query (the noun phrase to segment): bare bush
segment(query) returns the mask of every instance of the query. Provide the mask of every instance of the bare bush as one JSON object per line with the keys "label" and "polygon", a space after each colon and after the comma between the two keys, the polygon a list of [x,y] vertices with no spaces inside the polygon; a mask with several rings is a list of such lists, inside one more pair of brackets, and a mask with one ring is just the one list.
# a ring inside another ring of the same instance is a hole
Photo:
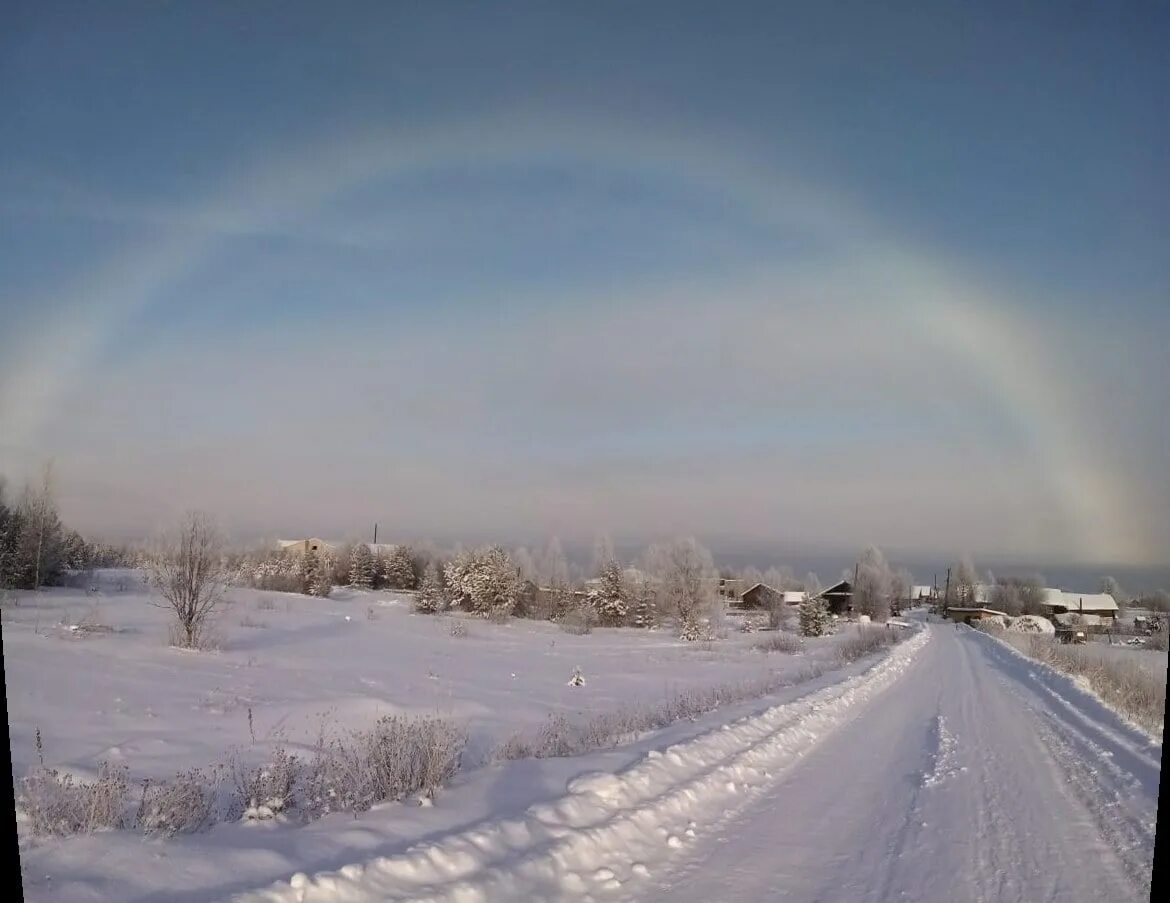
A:
{"label": "bare bush", "polygon": [[302,764],[297,757],[288,753],[281,745],[274,752],[272,761],[262,766],[249,768],[233,761],[232,768],[235,786],[235,797],[230,811],[233,818],[243,818],[247,820],[264,820],[273,819],[294,809],[297,804],[296,798],[302,771]]}
{"label": "bare bush", "polygon": [[754,644],[754,648],[763,652],[797,653],[804,650],[804,643],[800,637],[790,633],[779,631],[770,635]]}
{"label": "bare bush", "polygon": [[183,648],[205,648],[205,627],[221,604],[229,577],[222,557],[222,542],[215,526],[207,515],[194,512],[187,515],[173,534],[160,540],[150,562],[149,571],[152,584],[163,598],[162,606],[170,609],[174,616],[173,639]]}
{"label": "bare bush", "polygon": [[458,619],[452,619],[448,629],[449,636],[453,638],[464,638],[468,635],[468,631],[465,621]]}
{"label": "bare bush", "polygon": [[40,835],[55,835],[62,836],[124,827],[126,823],[129,787],[126,767],[101,763],[96,781],[75,781],[71,775],[41,766],[35,768],[20,782],[17,805],[27,816],[33,833]]}
{"label": "bare bush", "polygon": [[239,620],[240,627],[261,629],[266,628],[269,626],[267,622],[262,620],[252,618],[252,617],[246,615]]}
{"label": "bare bush", "polygon": [[468,735],[462,727],[448,720],[432,717],[385,716],[371,730],[321,741],[309,766],[306,784],[306,805],[311,813],[317,815],[332,811],[365,811],[380,802],[399,800],[419,790],[430,796],[458,770]]}
{"label": "bare bush", "polygon": [[137,817],[138,827],[148,836],[170,837],[180,833],[191,833],[209,826],[214,820],[214,809],[218,795],[218,780],[216,775],[200,769],[190,769],[169,781],[147,782],[144,787]]}
{"label": "bare bush", "polygon": [[275,599],[269,596],[260,596],[255,603],[255,609],[259,611],[271,611],[276,610],[277,607]]}
{"label": "bare bush", "polygon": [[837,647],[837,656],[841,664],[847,664],[876,652],[884,648],[895,645],[901,638],[901,633],[890,628],[859,626],[852,631],[843,635]]}

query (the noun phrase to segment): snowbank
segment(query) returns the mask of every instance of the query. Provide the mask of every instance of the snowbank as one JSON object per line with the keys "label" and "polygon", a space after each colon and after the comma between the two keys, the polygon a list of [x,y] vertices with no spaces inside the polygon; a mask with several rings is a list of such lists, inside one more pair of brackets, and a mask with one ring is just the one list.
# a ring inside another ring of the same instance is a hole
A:
{"label": "snowbank", "polygon": [[1011,630],[1019,632],[1055,635],[1055,628],[1051,621],[1043,617],[1034,615],[1023,615],[1016,618],[1011,619],[1007,626]]}

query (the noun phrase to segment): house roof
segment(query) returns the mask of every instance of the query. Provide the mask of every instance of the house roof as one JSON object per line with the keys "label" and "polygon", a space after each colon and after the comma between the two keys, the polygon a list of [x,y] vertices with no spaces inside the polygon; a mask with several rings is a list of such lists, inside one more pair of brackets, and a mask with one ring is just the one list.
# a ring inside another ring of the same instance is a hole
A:
{"label": "house roof", "polygon": [[1047,598],[1042,604],[1047,607],[1064,607],[1070,612],[1076,612],[1082,610],[1086,612],[1099,612],[1104,611],[1117,612],[1119,607],[1116,601],[1109,593],[1079,593],[1049,589]]}
{"label": "house roof", "polygon": [[819,598],[831,593],[850,593],[852,588],[848,580],[841,580],[836,583],[823,589],[812,598]]}
{"label": "house roof", "polygon": [[793,591],[791,590],[782,592],[784,602],[788,604],[796,604],[804,601],[807,597],[807,593],[804,591]]}

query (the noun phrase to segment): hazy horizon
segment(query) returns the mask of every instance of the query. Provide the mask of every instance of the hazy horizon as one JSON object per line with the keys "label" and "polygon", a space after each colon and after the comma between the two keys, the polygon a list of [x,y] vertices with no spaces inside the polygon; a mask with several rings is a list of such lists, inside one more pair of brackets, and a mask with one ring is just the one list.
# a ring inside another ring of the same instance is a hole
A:
{"label": "hazy horizon", "polygon": [[694,534],[721,557],[778,552],[758,566],[851,556],[874,543],[896,562],[1018,562],[1021,569],[1098,568],[1170,578],[1167,388],[1170,384],[1170,189],[1160,165],[1169,149],[1161,28],[1114,10],[1008,7],[880,9],[866,3],[706,10],[672,4],[397,9],[371,3],[61,7],[19,5],[4,35],[0,102],[9,125],[0,158],[0,470],[16,488],[53,458],[63,520],[90,535],[145,536],[191,507],[211,511],[235,536],[358,535],[376,520],[402,536],[584,543],[601,531],[630,544]]}

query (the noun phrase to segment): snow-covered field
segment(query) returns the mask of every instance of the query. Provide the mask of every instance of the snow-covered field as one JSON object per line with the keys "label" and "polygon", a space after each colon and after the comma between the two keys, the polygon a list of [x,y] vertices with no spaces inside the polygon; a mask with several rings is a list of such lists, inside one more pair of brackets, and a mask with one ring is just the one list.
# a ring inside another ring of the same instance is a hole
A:
{"label": "snow-covered field", "polygon": [[[41,731],[46,764],[87,775],[102,757],[127,763],[136,779],[212,764],[232,748],[263,759],[279,738],[295,749],[314,740],[322,717],[341,727],[363,728],[387,712],[446,715],[469,726],[472,743],[463,769],[429,807],[391,802],[362,814],[334,813],[302,825],[278,820],[228,823],[166,841],[123,830],[57,839],[32,838],[21,826],[22,876],[26,898],[47,901],[357,901],[668,900],[677,903],[774,898],[873,903],[910,896],[928,901],[1136,900],[1148,897],[1162,748],[1069,677],[1038,665],[994,638],[914,612],[907,640],[888,652],[838,668],[835,638],[818,639],[799,655],[754,651],[760,635],[731,634],[709,644],[685,644],[666,633],[611,629],[573,637],[546,623],[469,621],[467,637],[449,636],[451,618],[412,614],[405,598],[345,592],[327,600],[243,591],[221,621],[222,651],[186,654],[166,646],[166,616],[138,585],[119,592],[111,574],[99,599],[71,589],[21,595],[19,608],[3,610],[6,680],[16,774],[36,763],[35,731]],[[518,730],[535,729],[556,712],[576,718],[662,700],[669,692],[774,683],[775,691],[624,740],[614,748],[561,758],[491,761],[491,750]],[[585,686],[568,686],[575,667],[585,674]]]}
{"label": "snow-covered field", "polygon": [[[45,766],[90,777],[102,760],[126,764],[133,780],[172,778],[178,771],[220,764],[233,749],[243,760],[263,761],[278,742],[295,751],[313,745],[324,723],[330,730],[369,728],[381,714],[438,714],[468,725],[470,740],[457,784],[430,809],[393,804],[362,816],[333,815],[307,826],[235,824],[169,841],[146,840],[130,831],[48,840],[21,835],[25,891],[31,899],[213,899],[305,871],[338,867],[359,857],[562,795],[568,778],[584,769],[624,766],[655,744],[676,741],[713,724],[814,690],[859,672],[871,659],[807,682],[814,670],[836,667],[836,638],[812,640],[801,654],[762,653],[752,648],[762,635],[732,633],[712,643],[683,643],[667,632],[597,629],[590,636],[569,635],[552,624],[521,621],[495,625],[481,620],[414,614],[402,595],[338,591],[329,599],[237,589],[218,623],[220,651],[187,653],[167,646],[168,612],[153,605],[139,577],[131,572],[105,572],[96,595],[77,588],[24,593],[3,612],[4,661],[14,777],[18,779],[39,761],[35,735],[40,734]],[[534,731],[556,712],[577,720],[635,705],[654,706],[676,693],[710,688],[803,682],[798,686],[672,727],[619,749],[573,760],[529,760],[490,765],[494,749],[517,731]],[[465,620],[467,636],[451,637],[450,624]],[[568,686],[569,677],[579,666],[585,686]]]}

